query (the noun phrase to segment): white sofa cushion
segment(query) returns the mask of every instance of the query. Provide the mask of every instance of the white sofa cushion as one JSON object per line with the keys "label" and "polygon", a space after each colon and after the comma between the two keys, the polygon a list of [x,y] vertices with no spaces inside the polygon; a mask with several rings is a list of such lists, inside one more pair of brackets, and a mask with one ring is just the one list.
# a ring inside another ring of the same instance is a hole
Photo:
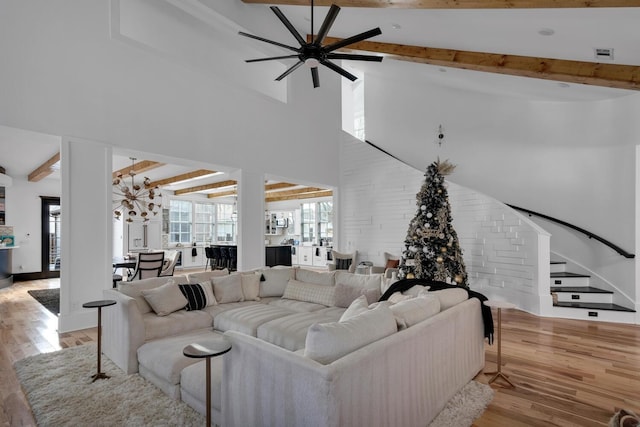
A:
{"label": "white sofa cushion", "polygon": [[361,295],[365,295],[369,304],[378,301],[381,295],[381,291],[382,275],[377,274],[371,275],[365,275],[349,273],[345,271],[337,271],[335,280],[336,282],[336,292],[335,305],[338,307],[347,307],[357,298]]}
{"label": "white sofa cushion", "polygon": [[295,280],[319,285],[331,286],[335,285],[335,271],[331,272],[320,272],[306,269],[302,268],[296,268],[295,273]]}
{"label": "white sofa cushion", "polygon": [[335,302],[335,286],[329,286],[298,281],[299,280],[290,280],[283,295],[284,298],[321,304],[327,306],[333,306]]}
{"label": "white sofa cushion", "polygon": [[177,284],[172,279],[158,288],[142,290],[141,293],[153,310],[158,316],[165,316],[171,313],[185,308],[188,303],[187,299],[180,290]]}
{"label": "white sofa cushion", "polygon": [[188,283],[199,283],[205,281],[211,281],[212,277],[228,276],[229,272],[227,268],[220,270],[214,270],[187,274]]}
{"label": "white sofa cushion", "polygon": [[380,304],[374,308],[343,322],[323,323],[316,323],[309,328],[306,339],[304,355],[322,364],[328,364],[357,349],[392,334],[398,330],[394,315],[387,304]]}
{"label": "white sofa cushion", "polygon": [[241,332],[253,336],[257,336],[257,330],[260,325],[271,320],[294,314],[291,310],[275,306],[262,304],[257,304],[246,306],[226,311],[217,315],[214,319],[214,329],[225,332],[231,330]]}
{"label": "white sofa cushion", "polygon": [[468,299],[468,293],[465,289],[461,288],[452,288],[450,289],[444,289],[436,291],[430,292],[428,293],[435,295],[439,298],[441,307],[440,310],[443,311],[448,309]]}
{"label": "white sofa cushion", "polygon": [[264,323],[257,328],[257,337],[262,340],[291,351],[296,351],[304,348],[307,332],[310,326],[315,323],[324,323],[337,321],[339,317],[332,313],[317,312],[309,312],[293,314],[269,321]]}
{"label": "white sofa cushion", "polygon": [[140,280],[123,282],[123,281],[118,282],[118,291],[130,297],[134,298],[141,314],[152,312],[151,306],[147,302],[141,292],[143,290],[156,288],[165,284],[170,280],[178,282],[186,283],[186,277],[182,276],[173,276],[171,277],[156,277]]}
{"label": "white sofa cushion", "polygon": [[339,321],[345,321],[349,319],[365,312],[369,310],[369,304],[366,296],[362,295],[354,300],[345,311],[340,318]]}
{"label": "white sofa cushion", "polygon": [[427,293],[420,294],[420,296],[399,302],[390,306],[391,311],[395,315],[399,330],[405,329],[422,321],[440,312],[440,299],[435,295]]}
{"label": "white sofa cushion", "polygon": [[291,267],[284,268],[266,268],[260,271],[264,280],[260,282],[260,286],[259,297],[281,297],[283,294],[289,280],[295,278],[295,269]]}
{"label": "white sofa cushion", "polygon": [[242,278],[240,274],[234,274],[226,276],[214,277],[212,279],[214,294],[219,304],[234,302],[240,302],[244,301],[244,297],[242,289]]}
{"label": "white sofa cushion", "polygon": [[269,305],[272,305],[285,308],[292,310],[296,312],[313,312],[322,310],[328,307],[325,305],[309,302],[290,299],[280,298],[269,302]]}
{"label": "white sofa cushion", "polygon": [[259,301],[260,299],[259,295],[260,277],[260,273],[253,273],[249,273],[241,274],[241,284],[243,296],[245,301]]}

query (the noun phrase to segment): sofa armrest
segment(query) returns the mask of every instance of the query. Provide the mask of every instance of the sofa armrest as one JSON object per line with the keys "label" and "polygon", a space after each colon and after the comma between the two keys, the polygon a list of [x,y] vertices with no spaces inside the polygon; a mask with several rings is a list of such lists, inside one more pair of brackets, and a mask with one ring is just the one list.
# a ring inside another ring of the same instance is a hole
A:
{"label": "sofa armrest", "polygon": [[222,425],[227,427],[238,426],[332,426],[331,402],[330,383],[327,367],[301,355],[239,332],[229,331],[224,334],[231,341],[232,349],[225,355],[222,385]]}
{"label": "sofa armrest", "polygon": [[112,289],[103,290],[104,299],[116,300],[116,305],[103,311],[102,344],[103,353],[128,374],[138,373],[137,349],[145,342],[145,329],[142,317],[135,299]]}

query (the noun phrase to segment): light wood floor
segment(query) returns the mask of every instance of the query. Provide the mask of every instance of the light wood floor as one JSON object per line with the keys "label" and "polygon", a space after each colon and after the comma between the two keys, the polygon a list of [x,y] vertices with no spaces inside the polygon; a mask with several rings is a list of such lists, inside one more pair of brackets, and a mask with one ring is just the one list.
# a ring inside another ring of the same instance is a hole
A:
{"label": "light wood floor", "polygon": [[[517,386],[513,390],[494,383],[492,387],[496,393],[491,405],[473,425],[478,427],[523,426],[604,426],[617,409],[624,408],[640,413],[640,326],[545,318],[541,318],[516,310],[502,310],[502,354],[503,370]],[[35,424],[12,367],[14,362],[27,356],[83,344],[96,340],[96,328],[65,334],[57,334],[57,318],[33,299],[26,290],[58,287],[59,281],[55,279],[16,283],[11,287],[0,290],[0,399],[4,407],[0,417],[0,426],[30,426]],[[495,371],[497,345],[486,346],[486,371]],[[480,374],[475,379],[487,383],[488,376]]]}

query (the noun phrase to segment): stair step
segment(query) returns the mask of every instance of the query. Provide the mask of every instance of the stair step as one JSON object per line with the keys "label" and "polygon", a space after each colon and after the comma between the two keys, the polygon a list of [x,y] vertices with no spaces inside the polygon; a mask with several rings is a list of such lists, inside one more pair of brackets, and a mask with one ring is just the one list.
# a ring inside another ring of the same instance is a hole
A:
{"label": "stair step", "polygon": [[551,286],[551,292],[555,292],[578,293],[582,293],[613,294],[613,291],[605,290],[589,286],[578,286],[572,287],[568,286],[560,287],[555,287]]}
{"label": "stair step", "polygon": [[613,292],[589,286],[559,286],[561,287],[552,286],[550,289],[553,294],[554,292],[557,303],[613,303]]}
{"label": "stair step", "polygon": [[566,269],[566,265],[567,263],[563,261],[551,261],[550,264],[550,271],[553,273],[560,272],[564,272]]}
{"label": "stair step", "polygon": [[582,274],[567,272],[554,272],[550,274],[550,287],[574,287],[578,286],[589,287],[589,282],[590,276]]}
{"label": "stair step", "polygon": [[596,310],[618,311],[625,312],[635,312],[635,310],[615,304],[611,303],[606,303],[570,302],[559,302],[553,305],[557,307],[574,308]]}

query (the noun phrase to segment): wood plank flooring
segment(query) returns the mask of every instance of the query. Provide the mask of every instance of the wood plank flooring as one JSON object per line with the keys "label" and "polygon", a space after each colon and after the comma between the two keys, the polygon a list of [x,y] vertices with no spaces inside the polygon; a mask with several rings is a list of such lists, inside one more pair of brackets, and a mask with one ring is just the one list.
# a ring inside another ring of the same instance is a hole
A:
{"label": "wood plank flooring", "polygon": [[[500,379],[491,386],[497,392],[492,402],[483,415],[473,423],[475,427],[562,426],[605,426],[616,409],[623,408],[640,413],[640,326],[547,318],[540,318],[518,310],[502,310],[502,369],[517,386],[513,389],[501,386]],[[31,297],[26,290],[58,287],[59,279],[18,282],[0,291],[0,399],[3,409],[0,413],[0,426],[34,426],[35,422],[16,377],[12,366],[15,361],[31,355],[84,344],[96,340],[95,328],[64,334],[57,334],[57,318]],[[486,346],[486,371],[495,371],[497,345]],[[481,373],[475,378],[486,384],[489,377]]]}

